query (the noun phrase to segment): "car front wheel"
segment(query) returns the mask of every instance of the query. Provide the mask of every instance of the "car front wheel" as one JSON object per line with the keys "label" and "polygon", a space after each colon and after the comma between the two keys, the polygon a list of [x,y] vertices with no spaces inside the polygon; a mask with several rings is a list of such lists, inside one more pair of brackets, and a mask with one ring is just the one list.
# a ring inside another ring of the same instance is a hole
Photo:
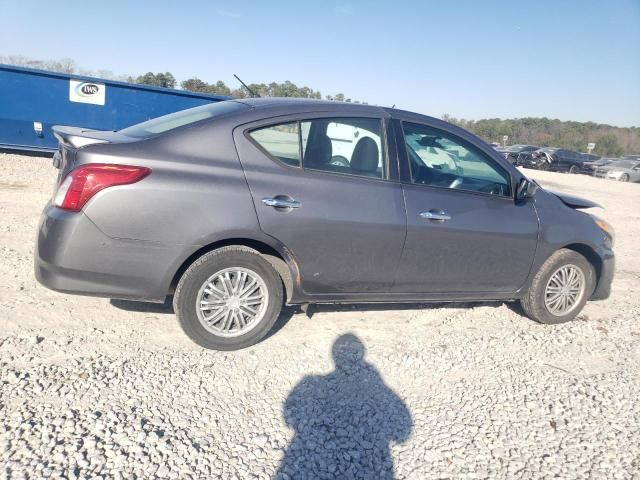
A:
{"label": "car front wheel", "polygon": [[205,348],[220,350],[235,350],[248,347],[256,343],[264,337],[272,327],[279,315],[283,304],[283,285],[280,276],[271,264],[258,252],[250,248],[241,246],[228,246],[205,254],[193,263],[181,277],[174,295],[174,309],[183,330],[194,342]]}
{"label": "car front wheel", "polygon": [[620,176],[619,181],[624,182],[628,182],[629,180],[629,176],[628,174],[624,174]]}
{"label": "car front wheel", "polygon": [[595,270],[585,257],[572,250],[566,249],[560,249],[553,254],[542,266],[534,278],[528,290],[520,301],[524,311],[531,318],[541,323],[548,324],[557,324],[567,322],[574,319],[578,315],[593,292],[595,287]]}

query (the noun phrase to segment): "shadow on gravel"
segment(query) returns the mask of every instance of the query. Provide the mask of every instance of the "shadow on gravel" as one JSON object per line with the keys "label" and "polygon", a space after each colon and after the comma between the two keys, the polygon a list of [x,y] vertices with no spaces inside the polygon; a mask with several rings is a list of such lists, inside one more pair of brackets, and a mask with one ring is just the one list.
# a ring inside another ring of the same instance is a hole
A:
{"label": "shadow on gravel", "polygon": [[454,309],[465,308],[471,308],[485,306],[499,307],[504,302],[496,301],[478,301],[474,302],[434,302],[412,303],[378,303],[356,304],[316,304],[308,306],[307,316],[312,317],[313,313],[328,312],[342,312],[355,311],[359,312],[378,311],[407,310],[438,309],[443,309],[450,308]]}
{"label": "shadow on gravel", "polygon": [[[168,296],[164,303],[155,303],[136,301],[111,299],[110,304],[114,307],[123,310],[133,312],[153,313],[158,314],[174,314],[173,303],[173,296]],[[264,340],[274,335],[286,325],[293,315],[301,312],[300,307],[296,306],[284,306],[280,315],[274,325],[266,336]]]}
{"label": "shadow on gravel", "polygon": [[[329,312],[355,312],[402,310],[439,309],[446,308],[470,308],[482,306],[488,306],[499,307],[504,302],[449,302],[445,303],[392,303],[360,304],[323,304],[309,305],[306,314],[311,319],[314,313]],[[164,303],[155,303],[126,300],[111,299],[110,302],[113,307],[126,311],[162,314],[174,314],[173,303],[173,296],[168,296]],[[304,313],[299,305],[286,306],[285,304],[280,315],[264,340],[273,336],[281,330],[295,314]],[[518,302],[514,304],[507,302],[507,306],[518,314],[523,315]]]}
{"label": "shadow on gravel", "polygon": [[409,437],[412,427],[411,415],[405,403],[385,384],[376,368],[364,360],[366,349],[361,340],[353,334],[345,334],[337,339],[331,349],[336,369],[327,375],[305,377],[290,393],[283,407],[284,418],[288,426],[295,430],[295,435],[287,449],[276,476],[277,479],[336,478],[354,479],[358,478],[394,479],[394,468],[390,450],[390,442],[403,442]]}
{"label": "shadow on gravel", "polygon": [[168,296],[163,303],[155,303],[136,301],[112,299],[110,301],[111,305],[119,309],[134,312],[140,312],[164,314],[174,314],[173,303],[173,296]]}

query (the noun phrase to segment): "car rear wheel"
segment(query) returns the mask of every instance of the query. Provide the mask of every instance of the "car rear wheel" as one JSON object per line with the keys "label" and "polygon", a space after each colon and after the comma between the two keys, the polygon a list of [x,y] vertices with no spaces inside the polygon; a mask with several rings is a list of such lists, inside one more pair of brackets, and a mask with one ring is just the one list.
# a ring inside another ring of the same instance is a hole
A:
{"label": "car rear wheel", "polygon": [[628,174],[624,174],[620,176],[619,181],[624,182],[628,182],[630,177],[629,176]]}
{"label": "car rear wheel", "polygon": [[578,167],[574,165],[572,165],[569,169],[569,173],[572,174],[577,174],[579,171]]}
{"label": "car rear wheel", "polygon": [[248,347],[256,343],[264,337],[272,327],[279,315],[283,304],[283,285],[280,276],[271,264],[258,251],[242,246],[228,246],[205,254],[193,263],[181,277],[174,295],[174,309],[183,330],[193,341],[204,348],[220,350],[234,350]]}
{"label": "car rear wheel", "polygon": [[538,169],[544,171],[548,171],[549,169],[549,165],[546,161],[542,161],[539,165]]}
{"label": "car rear wheel", "polygon": [[562,249],[555,252],[542,266],[534,278],[528,290],[521,300],[521,304],[527,316],[541,323],[548,324],[557,324],[567,322],[574,319],[578,315],[593,292],[595,287],[595,270],[586,258],[574,251],[566,249]]}

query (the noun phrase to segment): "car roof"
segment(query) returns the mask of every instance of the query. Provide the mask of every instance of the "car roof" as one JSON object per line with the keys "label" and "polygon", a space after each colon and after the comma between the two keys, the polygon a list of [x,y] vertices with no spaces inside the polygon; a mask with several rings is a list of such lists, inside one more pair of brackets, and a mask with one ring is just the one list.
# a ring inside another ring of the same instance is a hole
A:
{"label": "car roof", "polygon": [[255,98],[234,99],[229,101],[242,103],[255,109],[260,109],[271,110],[273,113],[282,114],[319,111],[326,112],[346,112],[361,115],[377,115],[399,117],[418,120],[425,119],[443,122],[442,120],[415,112],[389,107],[349,102],[303,98],[289,97],[261,97]]}
{"label": "car roof", "polygon": [[230,101],[242,103],[256,109],[265,109],[282,111],[283,114],[301,111],[336,111],[334,112],[360,110],[364,113],[374,113],[379,115],[383,113],[384,109],[378,106],[360,104],[349,102],[324,100],[304,98],[276,97],[264,97],[259,98],[255,98],[235,99]]}

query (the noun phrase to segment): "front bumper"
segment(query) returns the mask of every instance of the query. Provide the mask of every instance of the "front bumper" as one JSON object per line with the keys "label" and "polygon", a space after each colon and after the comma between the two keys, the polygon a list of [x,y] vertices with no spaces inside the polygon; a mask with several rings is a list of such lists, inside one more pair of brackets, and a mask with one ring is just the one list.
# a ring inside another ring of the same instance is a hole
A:
{"label": "front bumper", "polygon": [[602,300],[606,299],[610,296],[612,283],[615,273],[615,256],[613,251],[609,248],[604,248],[598,253],[601,260],[601,268],[599,274],[598,282],[590,300]]}
{"label": "front bumper", "polygon": [[174,273],[178,267],[176,259],[180,257],[177,247],[152,242],[112,238],[106,235],[82,212],[68,212],[47,204],[41,217],[34,256],[35,276],[41,284],[53,290],[68,293],[94,296],[151,301],[164,301]]}
{"label": "front bumper", "polygon": [[595,171],[593,174],[594,177],[599,178],[603,178],[618,181],[620,178],[624,173],[625,172],[616,172],[614,173],[609,171],[601,172]]}

